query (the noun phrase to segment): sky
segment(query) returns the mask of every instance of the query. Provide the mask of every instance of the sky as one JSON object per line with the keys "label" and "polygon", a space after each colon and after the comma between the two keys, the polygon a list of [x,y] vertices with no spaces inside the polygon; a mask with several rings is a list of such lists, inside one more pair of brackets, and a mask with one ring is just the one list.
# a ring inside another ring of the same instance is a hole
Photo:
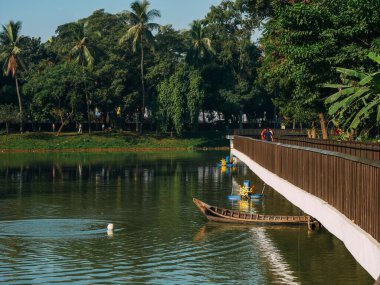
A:
{"label": "sky", "polygon": [[[94,10],[103,9],[107,12],[112,13],[117,13],[125,10],[129,10],[132,0],[0,0],[0,24],[5,25],[11,20],[22,22],[22,34],[27,36],[38,37],[44,42],[54,35],[56,28],[60,25],[78,20],[91,15]],[[161,18],[154,21],[160,24],[172,24],[175,29],[181,29],[188,28],[191,22],[196,19],[202,19],[207,13],[211,5],[218,5],[222,0],[150,0],[150,9],[158,9],[161,13]]]}

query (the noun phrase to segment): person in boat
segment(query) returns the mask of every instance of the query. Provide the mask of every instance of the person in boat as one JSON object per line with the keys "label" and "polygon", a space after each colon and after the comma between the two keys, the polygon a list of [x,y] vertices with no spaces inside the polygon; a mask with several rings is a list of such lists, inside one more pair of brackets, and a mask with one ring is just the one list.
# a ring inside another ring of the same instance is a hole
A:
{"label": "person in boat", "polygon": [[251,186],[245,185],[239,187],[239,195],[241,196],[241,200],[247,200],[251,197],[248,195],[253,194],[254,185]]}

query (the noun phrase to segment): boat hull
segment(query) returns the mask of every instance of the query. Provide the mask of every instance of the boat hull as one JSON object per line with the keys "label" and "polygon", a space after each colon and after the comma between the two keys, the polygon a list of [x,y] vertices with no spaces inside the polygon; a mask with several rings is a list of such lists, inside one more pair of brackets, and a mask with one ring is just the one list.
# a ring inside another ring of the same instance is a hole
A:
{"label": "boat hull", "polygon": [[208,220],[216,222],[230,223],[249,224],[270,224],[272,225],[287,224],[289,225],[308,224],[312,221],[310,216],[289,216],[267,215],[261,215],[244,212],[237,211],[211,206],[199,200],[200,199],[192,198],[195,204]]}

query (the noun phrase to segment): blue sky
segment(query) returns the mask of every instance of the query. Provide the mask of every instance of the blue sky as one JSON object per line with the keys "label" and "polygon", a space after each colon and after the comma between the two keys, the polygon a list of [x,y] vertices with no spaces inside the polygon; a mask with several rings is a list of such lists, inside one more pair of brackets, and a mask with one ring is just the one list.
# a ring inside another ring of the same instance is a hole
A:
{"label": "blue sky", "polygon": [[[41,37],[42,41],[46,41],[50,37],[54,35],[56,29],[59,25],[77,20],[88,16],[94,11],[98,9],[105,9],[106,12],[115,13],[125,10],[129,10],[132,0],[0,0],[0,24],[4,25],[11,20],[23,22],[22,34],[35,37]],[[210,6],[219,4],[222,0],[150,0],[151,8],[157,9],[161,11],[162,17],[155,22],[161,24],[172,24],[174,28],[179,29],[188,28],[193,19],[202,19],[209,10]]]}

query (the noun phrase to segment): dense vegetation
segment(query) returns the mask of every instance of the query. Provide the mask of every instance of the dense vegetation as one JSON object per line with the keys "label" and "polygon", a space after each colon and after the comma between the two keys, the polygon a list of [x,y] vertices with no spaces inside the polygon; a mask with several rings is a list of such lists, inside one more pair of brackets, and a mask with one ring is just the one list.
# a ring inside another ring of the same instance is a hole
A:
{"label": "dense vegetation", "polygon": [[[175,30],[171,25],[160,26],[153,22],[161,15],[145,0],[132,3],[130,11],[114,14],[99,10],[84,19],[57,27],[55,36],[45,43],[39,39],[21,36],[21,22],[5,24],[0,35],[0,57],[4,72],[0,76],[0,123],[12,124],[19,123],[21,132],[23,124],[32,122],[35,129],[40,125],[55,122],[59,133],[67,124],[85,124],[89,133],[94,122],[123,129],[127,122],[140,132],[144,129],[174,131],[179,134],[197,129],[199,113],[215,117],[235,125],[242,122],[243,113],[250,121],[268,120],[278,117],[286,124],[297,123],[309,128],[319,125],[327,138],[326,125],[353,131],[357,134],[376,136],[379,130],[380,113],[377,62],[368,58],[369,53],[380,54],[380,0],[308,0],[279,1],[275,0],[223,0],[220,5],[211,7],[204,19],[194,21],[188,30]],[[371,84],[371,94],[354,92],[356,100],[345,100],[343,109],[336,105],[339,95],[330,97],[335,91],[325,87],[339,88],[338,92],[346,92],[342,86],[354,87],[364,78],[341,72],[345,68],[373,77],[362,84]],[[261,29],[262,36],[257,44],[253,40],[253,34]],[[361,112],[354,124],[352,115]],[[346,76],[351,76],[348,84]]]}
{"label": "dense vegetation", "polygon": [[108,149],[112,149],[116,151],[147,151],[151,150],[155,151],[168,149],[173,150],[223,149],[228,148],[229,141],[220,133],[212,132],[198,132],[189,136],[185,135],[181,137],[171,137],[164,135],[158,135],[154,133],[146,133],[142,135],[128,132],[93,132],[92,135],[86,134],[78,135],[75,133],[66,132],[58,137],[51,133],[44,133],[32,132],[34,133],[14,134],[10,134],[6,136],[0,136],[0,152],[35,151],[82,151],[86,151],[90,150],[99,151],[104,151]]}

